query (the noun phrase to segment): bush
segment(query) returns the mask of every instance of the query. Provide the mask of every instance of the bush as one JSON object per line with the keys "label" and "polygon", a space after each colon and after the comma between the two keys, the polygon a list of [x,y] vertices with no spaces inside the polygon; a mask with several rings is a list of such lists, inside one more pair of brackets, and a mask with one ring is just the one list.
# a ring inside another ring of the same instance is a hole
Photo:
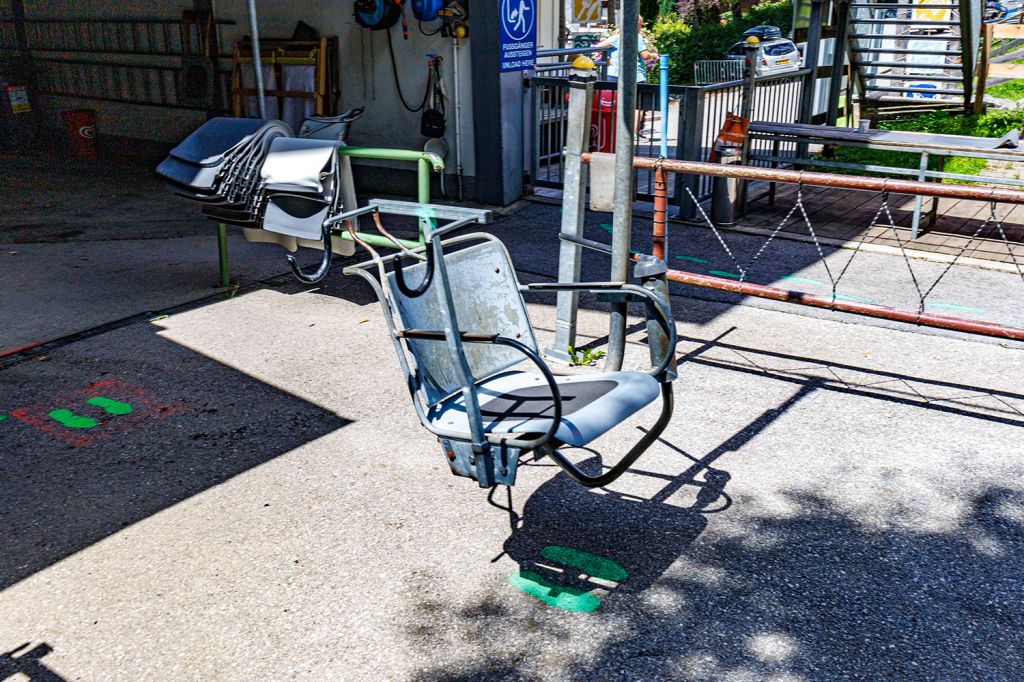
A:
{"label": "bush", "polygon": [[[670,82],[674,84],[687,84],[693,81],[693,66],[695,61],[707,59],[723,59],[728,49],[742,38],[743,31],[753,26],[764,24],[779,26],[785,36],[792,29],[792,0],[771,0],[759,4],[744,14],[739,22],[728,21],[724,24],[714,23],[692,27],[677,16],[662,16],[654,25],[651,32],[657,49],[660,53],[669,55],[669,70]],[[650,80],[657,81],[656,75]]]}
{"label": "bush", "polygon": [[765,2],[761,2],[744,15],[744,26],[738,31],[741,35],[743,30],[752,26],[763,24],[777,26],[782,30],[783,35],[789,35],[792,29],[793,7],[791,0],[772,0]]}

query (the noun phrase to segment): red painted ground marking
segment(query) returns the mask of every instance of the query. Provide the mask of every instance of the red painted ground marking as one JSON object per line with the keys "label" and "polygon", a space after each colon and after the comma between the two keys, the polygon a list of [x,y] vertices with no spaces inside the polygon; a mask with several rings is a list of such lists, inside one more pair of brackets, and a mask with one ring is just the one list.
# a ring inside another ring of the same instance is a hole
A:
{"label": "red painted ground marking", "polygon": [[[11,417],[49,435],[59,441],[73,447],[83,447],[107,439],[112,435],[111,430],[102,428],[109,425],[115,427],[117,432],[123,432],[140,425],[150,419],[159,419],[189,411],[189,406],[163,403],[146,390],[117,379],[104,379],[92,382],[81,388],[52,398],[53,407],[46,408],[39,404],[7,411]],[[85,401],[98,395],[121,399],[133,405],[134,411],[129,415],[104,415],[98,418],[99,424],[85,432],[72,430],[58,424],[47,415],[55,408],[81,408]]]}
{"label": "red painted ground marking", "polygon": [[[118,379],[103,379],[91,383],[75,392],[75,397],[84,400],[100,395],[108,397],[121,398],[130,403],[136,409],[133,414],[159,419],[176,414],[189,411],[189,407],[182,405],[176,406],[163,403],[145,389],[130,385]],[[140,404],[147,409],[139,410]],[[127,399],[130,395],[131,401]]]}

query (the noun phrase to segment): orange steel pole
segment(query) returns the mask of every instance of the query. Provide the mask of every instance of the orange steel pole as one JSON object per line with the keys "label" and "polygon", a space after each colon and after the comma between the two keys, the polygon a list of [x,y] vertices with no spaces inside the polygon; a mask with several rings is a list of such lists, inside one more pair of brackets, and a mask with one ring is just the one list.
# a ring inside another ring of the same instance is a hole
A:
{"label": "orange steel pole", "polygon": [[664,261],[666,257],[667,245],[667,209],[668,205],[667,178],[667,173],[661,164],[655,165],[654,198],[652,254],[655,257]]}
{"label": "orange steel pole", "polygon": [[1024,340],[1024,329],[986,322],[937,315],[921,312],[917,313],[879,305],[847,301],[834,300],[830,298],[763,285],[669,269],[666,278],[671,281],[768,299],[794,303],[802,305],[926,326],[1014,340]]}

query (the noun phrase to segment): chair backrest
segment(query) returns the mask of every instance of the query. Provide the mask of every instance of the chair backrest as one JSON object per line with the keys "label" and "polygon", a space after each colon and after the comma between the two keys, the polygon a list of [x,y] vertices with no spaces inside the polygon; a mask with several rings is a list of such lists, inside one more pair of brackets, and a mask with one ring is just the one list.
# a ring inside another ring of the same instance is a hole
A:
{"label": "chair backrest", "polygon": [[[494,334],[517,340],[537,352],[537,343],[508,253],[498,240],[480,234],[461,237],[448,241],[460,243],[473,236],[485,241],[443,254],[457,317],[456,324],[460,332]],[[415,360],[417,374],[425,393],[428,404],[432,405],[462,387],[452,361],[447,343],[441,341],[408,339],[408,347]],[[397,285],[393,273],[389,273],[387,284],[403,326],[408,329],[444,330],[442,307],[444,292],[436,273],[429,288],[421,296],[409,298],[402,294]],[[473,376],[477,381],[518,364],[525,359],[521,353],[509,347],[480,343],[465,343],[465,351]],[[404,268],[405,280],[414,287],[422,280],[425,263]]]}

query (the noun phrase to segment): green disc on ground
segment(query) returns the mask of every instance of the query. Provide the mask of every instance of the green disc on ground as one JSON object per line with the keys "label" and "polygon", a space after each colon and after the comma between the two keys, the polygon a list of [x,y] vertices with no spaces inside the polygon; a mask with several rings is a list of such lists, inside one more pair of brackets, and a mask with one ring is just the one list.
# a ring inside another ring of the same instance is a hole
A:
{"label": "green disc on ground", "polygon": [[621,582],[629,576],[625,568],[613,560],[572,548],[560,546],[547,546],[542,549],[541,554],[544,558],[562,565],[578,569],[581,573],[600,579],[616,582]]}
{"label": "green disc on ground", "polygon": [[114,415],[126,415],[132,413],[133,409],[131,405],[123,402],[100,396],[96,396],[87,400],[88,404],[101,408],[109,414]]}
{"label": "green disc on ground", "polygon": [[88,417],[83,417],[75,414],[69,410],[63,409],[59,409],[50,412],[48,416],[67,428],[85,429],[94,427],[99,423],[95,420]]}
{"label": "green disc on ground", "polygon": [[528,571],[519,571],[511,576],[508,581],[512,586],[554,608],[576,612],[591,612],[600,608],[601,602],[597,596],[576,588],[560,586],[535,573]]}

